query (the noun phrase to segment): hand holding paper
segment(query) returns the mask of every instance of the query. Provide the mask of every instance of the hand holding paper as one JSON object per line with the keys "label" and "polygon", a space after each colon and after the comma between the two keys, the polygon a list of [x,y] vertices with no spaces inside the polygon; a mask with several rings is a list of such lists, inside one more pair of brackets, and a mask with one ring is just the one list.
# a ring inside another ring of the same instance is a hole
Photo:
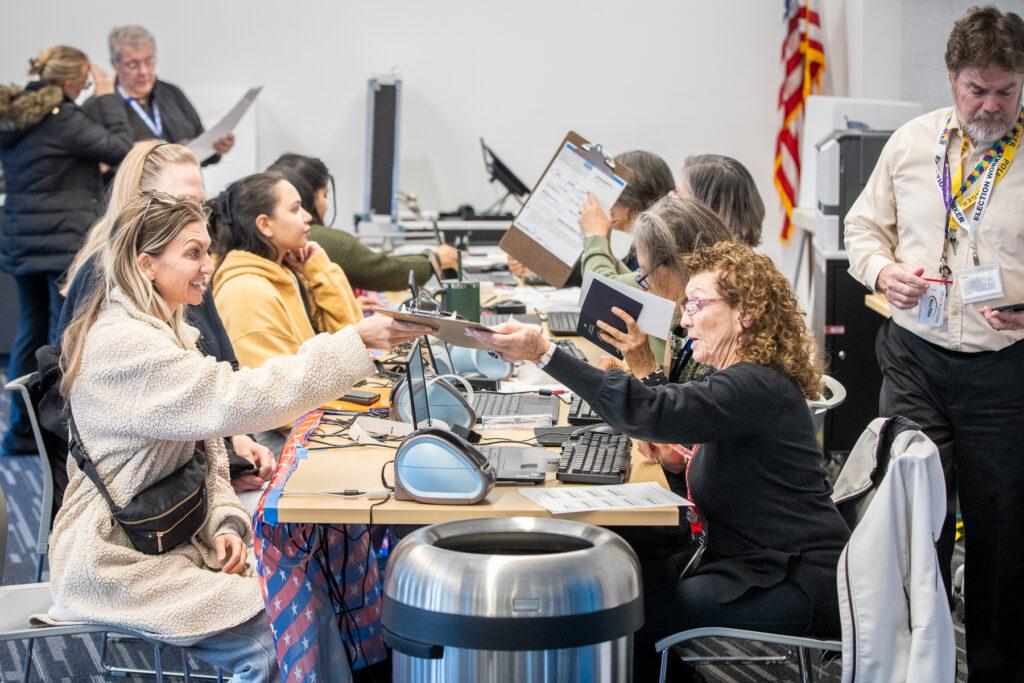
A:
{"label": "hand holding paper", "polygon": [[200,162],[216,154],[223,154],[230,150],[234,143],[234,137],[232,132],[247,111],[260,93],[262,86],[250,88],[228,113],[212,127],[186,144]]}

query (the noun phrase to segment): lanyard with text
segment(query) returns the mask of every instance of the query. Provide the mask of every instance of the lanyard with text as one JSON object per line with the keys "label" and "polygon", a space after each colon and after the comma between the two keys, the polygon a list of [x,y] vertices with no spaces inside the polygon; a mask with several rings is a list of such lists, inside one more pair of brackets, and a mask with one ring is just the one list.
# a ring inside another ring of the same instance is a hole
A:
{"label": "lanyard with text", "polygon": [[694,444],[690,447],[680,444],[675,444],[670,447],[685,460],[684,476],[687,498],[693,503],[687,510],[687,520],[692,534],[699,535],[703,532],[704,528],[703,522],[691,491],[689,475],[690,473],[690,467],[698,453],[700,444]]}
{"label": "lanyard with text", "polygon": [[[955,115],[951,113],[938,139],[935,159],[937,180],[942,193],[946,214],[945,234],[939,269],[942,278],[948,278],[951,273],[948,263],[948,246],[956,249],[958,228],[962,228],[968,235],[975,267],[979,265],[977,250],[977,230],[986,210],[995,186],[1003,177],[1012,163],[1018,148],[1024,123],[1024,111],[1022,109],[1013,128],[993,144],[968,176],[961,182],[962,162],[969,148],[969,138],[962,132],[963,139],[958,162],[951,177],[947,149],[949,141],[949,130]],[[973,205],[969,220],[966,215]],[[958,188],[955,194],[951,191],[954,186]]]}
{"label": "lanyard with text", "polygon": [[136,99],[128,95],[121,85],[117,85],[117,89],[119,94],[128,102],[135,112],[150,130],[156,138],[162,138],[163,130],[161,115],[156,101],[152,99],[152,106],[153,116],[151,117]]}

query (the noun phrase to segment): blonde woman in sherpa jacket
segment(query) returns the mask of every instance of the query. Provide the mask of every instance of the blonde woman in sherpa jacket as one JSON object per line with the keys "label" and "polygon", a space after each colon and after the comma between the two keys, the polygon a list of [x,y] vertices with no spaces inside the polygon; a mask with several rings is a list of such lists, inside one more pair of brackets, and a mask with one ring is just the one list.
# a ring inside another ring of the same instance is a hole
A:
{"label": "blonde woman in sherpa jacket", "polygon": [[292,420],[305,411],[339,395],[374,371],[366,346],[387,348],[425,333],[425,328],[368,318],[363,324],[309,339],[293,355],[274,358],[258,369],[233,370],[230,364],[203,355],[195,348],[196,330],[184,323],[183,306],[199,304],[212,267],[205,213],[199,203],[150,192],[130,202],[113,226],[104,283],[86,300],[64,334],[62,348],[63,385],[84,446],[115,503],[121,506],[190,459],[198,441],[206,447],[208,516],[193,538],[161,555],[145,555],[134,548],[97,489],[70,458],[68,468],[70,481],[52,532],[50,557],[53,604],[46,622],[82,621],[126,626],[172,644],[189,645],[193,655],[235,675],[236,683],[279,680],[272,635],[247,545],[252,536],[249,517],[230,487],[223,436],[255,431]]}

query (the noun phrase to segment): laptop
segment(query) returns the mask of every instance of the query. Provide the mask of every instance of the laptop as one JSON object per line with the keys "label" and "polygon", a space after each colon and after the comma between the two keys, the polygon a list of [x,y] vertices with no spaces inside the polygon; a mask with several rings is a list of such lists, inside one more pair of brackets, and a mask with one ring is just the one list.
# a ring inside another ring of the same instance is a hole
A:
{"label": "laptop", "polygon": [[[542,447],[524,447],[489,445],[475,445],[476,450],[489,462],[495,473],[497,485],[544,484],[545,472],[552,468],[551,464],[557,465],[559,455]],[[433,359],[429,344],[424,337],[414,343],[407,364],[407,376],[413,425],[417,428],[428,427],[430,419],[430,402],[428,396],[426,374],[427,355],[432,363]]]}
{"label": "laptop", "polygon": [[[536,392],[508,393],[485,391],[474,391],[471,406],[476,414],[478,423],[490,419],[512,416],[542,416],[550,418],[550,424],[556,424],[559,418],[560,400],[556,395],[543,396]],[[454,367],[447,344],[443,343],[438,346],[440,353],[446,355],[442,358],[450,369]],[[430,351],[430,363],[436,372],[437,366],[432,351]]]}

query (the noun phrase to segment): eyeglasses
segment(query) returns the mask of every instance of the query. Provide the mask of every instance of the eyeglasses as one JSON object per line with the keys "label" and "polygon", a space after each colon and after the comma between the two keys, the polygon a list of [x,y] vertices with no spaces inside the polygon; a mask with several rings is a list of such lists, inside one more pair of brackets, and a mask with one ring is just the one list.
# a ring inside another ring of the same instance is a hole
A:
{"label": "eyeglasses", "polygon": [[702,299],[693,299],[689,300],[682,305],[682,307],[686,314],[692,317],[706,307],[715,303],[724,302],[724,298],[704,298]]}
{"label": "eyeglasses", "polygon": [[650,287],[649,278],[658,268],[668,265],[672,261],[663,261],[650,268],[644,273],[642,273],[638,270],[633,278],[640,289],[644,291],[649,291]]}
{"label": "eyeglasses", "polygon": [[128,62],[119,62],[120,64],[126,71],[135,72],[139,71],[144,66],[147,68],[152,68],[156,62],[156,57],[154,55],[144,59],[128,61]]}

